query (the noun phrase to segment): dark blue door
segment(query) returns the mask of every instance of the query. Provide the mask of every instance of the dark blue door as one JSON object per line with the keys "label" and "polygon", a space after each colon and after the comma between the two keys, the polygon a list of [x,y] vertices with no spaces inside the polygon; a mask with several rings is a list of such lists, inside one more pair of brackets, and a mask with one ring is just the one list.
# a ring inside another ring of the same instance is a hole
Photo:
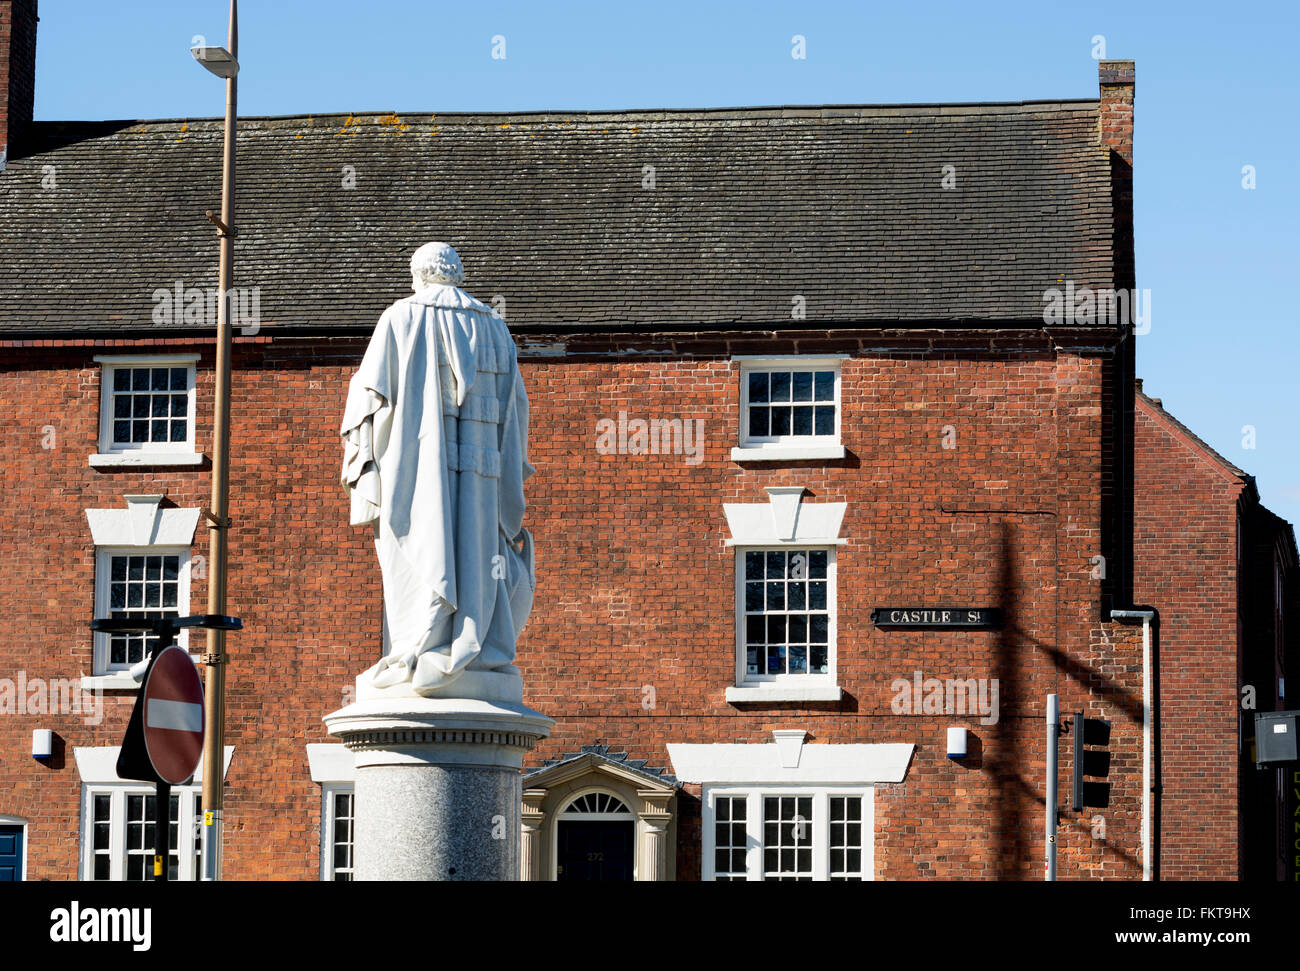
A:
{"label": "dark blue door", "polygon": [[9,824],[0,824],[0,882],[18,881],[22,879],[23,830],[21,826]]}
{"label": "dark blue door", "polygon": [[633,875],[634,837],[635,825],[633,821],[597,821],[559,820],[557,879],[563,881],[632,881]]}

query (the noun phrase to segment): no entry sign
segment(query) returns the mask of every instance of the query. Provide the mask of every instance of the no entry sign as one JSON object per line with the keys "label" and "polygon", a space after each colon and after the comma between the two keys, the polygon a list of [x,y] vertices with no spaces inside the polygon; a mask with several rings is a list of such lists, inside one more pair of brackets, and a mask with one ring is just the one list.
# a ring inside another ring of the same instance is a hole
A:
{"label": "no entry sign", "polygon": [[173,785],[183,784],[192,776],[201,759],[204,733],[203,690],[194,662],[184,650],[176,646],[169,646],[161,652],[152,665],[142,689],[144,741],[147,753],[155,771],[161,780]]}
{"label": "no entry sign", "polygon": [[136,701],[118,758],[117,771],[119,778],[174,785],[183,784],[190,779],[201,759],[204,735],[203,688],[194,662],[184,650],[170,644],[152,657]]}
{"label": "no entry sign", "polygon": [[204,701],[202,685],[194,663],[186,652],[173,644],[179,629],[196,627],[220,630],[240,630],[243,626],[239,618],[220,615],[197,615],[183,618],[125,619],[95,619],[90,624],[92,630],[107,633],[151,631],[163,642],[151,657],[127,727],[116,765],[118,778],[169,785],[185,783],[192,777],[202,755],[204,736]]}

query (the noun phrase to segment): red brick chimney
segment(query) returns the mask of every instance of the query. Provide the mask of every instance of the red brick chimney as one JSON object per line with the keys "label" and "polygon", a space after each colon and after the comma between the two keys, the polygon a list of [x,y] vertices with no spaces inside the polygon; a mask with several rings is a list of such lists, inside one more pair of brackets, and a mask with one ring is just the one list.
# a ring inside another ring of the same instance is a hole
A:
{"label": "red brick chimney", "polygon": [[[1133,219],[1133,148],[1135,65],[1133,60],[1100,60],[1099,65],[1099,148],[1106,152],[1111,178],[1113,288],[1127,290],[1132,298],[1136,288]],[[1116,541],[1116,563],[1110,579],[1110,592],[1103,595],[1121,607],[1133,606],[1134,495],[1133,482],[1136,398],[1141,386],[1136,387],[1135,339],[1124,339],[1113,363],[1119,401],[1111,411],[1114,466],[1112,493],[1114,508],[1111,514]]]}
{"label": "red brick chimney", "polygon": [[1108,152],[1111,170],[1111,196],[1114,224],[1114,287],[1131,291],[1135,288],[1133,222],[1133,147],[1135,68],[1133,60],[1100,60],[1099,65],[1099,146]]}
{"label": "red brick chimney", "polygon": [[14,153],[33,117],[38,0],[0,0],[0,158],[6,158]]}
{"label": "red brick chimney", "polygon": [[1100,60],[1099,65],[1100,107],[1100,141],[1103,146],[1111,149],[1120,155],[1131,165],[1132,160],[1134,92],[1135,84],[1135,62],[1131,60]]}

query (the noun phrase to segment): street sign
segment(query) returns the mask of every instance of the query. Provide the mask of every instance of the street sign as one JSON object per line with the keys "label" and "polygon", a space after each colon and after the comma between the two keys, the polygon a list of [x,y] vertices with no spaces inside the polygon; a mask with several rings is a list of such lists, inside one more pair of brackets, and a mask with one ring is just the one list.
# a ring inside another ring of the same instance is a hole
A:
{"label": "street sign", "polygon": [[174,645],[166,648],[154,660],[141,691],[144,743],[152,766],[159,779],[172,785],[184,784],[192,777],[202,755],[204,734],[203,689],[195,664],[186,651]]}
{"label": "street sign", "polygon": [[915,629],[985,629],[996,628],[1000,621],[999,611],[995,608],[955,607],[876,607],[870,617],[876,626],[882,628]]}

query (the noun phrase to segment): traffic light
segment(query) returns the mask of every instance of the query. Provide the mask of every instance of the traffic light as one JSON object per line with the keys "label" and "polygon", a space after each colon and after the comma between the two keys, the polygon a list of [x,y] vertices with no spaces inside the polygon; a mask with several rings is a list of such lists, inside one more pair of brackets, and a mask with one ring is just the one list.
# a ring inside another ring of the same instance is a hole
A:
{"label": "traffic light", "polygon": [[[1108,749],[1110,738],[1110,723],[1104,720],[1087,718],[1081,713],[1074,713],[1072,721],[1073,761],[1072,810],[1079,811],[1086,807],[1105,808],[1109,807],[1110,785],[1107,779],[1110,766],[1110,753]],[[1084,777],[1092,777],[1095,781],[1087,781]]]}

